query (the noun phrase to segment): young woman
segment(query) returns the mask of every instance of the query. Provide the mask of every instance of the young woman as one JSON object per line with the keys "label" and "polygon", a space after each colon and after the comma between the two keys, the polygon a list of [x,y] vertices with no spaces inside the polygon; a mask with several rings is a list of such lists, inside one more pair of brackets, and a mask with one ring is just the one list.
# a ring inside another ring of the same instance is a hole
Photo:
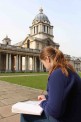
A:
{"label": "young woman", "polygon": [[72,66],[65,58],[62,52],[61,51],[50,46],[46,46],[41,52],[40,55],[40,59],[43,64],[45,67],[49,72],[49,74],[47,86],[47,95],[39,95],[37,99],[41,101],[40,105],[44,110],[44,111],[41,116],[32,115],[22,114],[21,115],[21,122],[81,122],[81,80],[77,73],[76,73],[74,68]]}

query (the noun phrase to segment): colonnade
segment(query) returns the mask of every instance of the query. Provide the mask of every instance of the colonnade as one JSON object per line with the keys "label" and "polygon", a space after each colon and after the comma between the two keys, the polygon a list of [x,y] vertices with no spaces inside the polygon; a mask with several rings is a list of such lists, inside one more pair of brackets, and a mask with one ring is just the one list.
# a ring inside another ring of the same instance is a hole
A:
{"label": "colonnade", "polygon": [[[14,72],[12,71],[16,72],[20,72],[25,71],[26,72],[30,71],[35,72],[39,72],[44,70],[44,68],[42,64],[39,59],[39,58],[38,54],[37,56],[32,54],[31,56],[30,54],[28,55],[19,54],[5,53],[6,54],[2,53],[0,55],[0,63],[1,67],[0,65],[0,71],[10,72]],[[23,59],[24,56],[24,61]]]}

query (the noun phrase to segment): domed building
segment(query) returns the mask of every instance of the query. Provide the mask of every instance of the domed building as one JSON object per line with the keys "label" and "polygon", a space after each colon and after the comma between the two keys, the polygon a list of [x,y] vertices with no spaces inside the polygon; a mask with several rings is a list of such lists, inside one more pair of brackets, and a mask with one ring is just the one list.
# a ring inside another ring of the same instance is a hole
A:
{"label": "domed building", "polygon": [[[54,42],[53,39],[54,39],[53,30],[53,26],[51,26],[50,22],[47,16],[43,13],[43,9],[41,7],[39,11],[39,12],[35,17],[32,22],[32,26],[29,27],[30,31],[30,34],[26,37],[24,41],[17,43],[16,47],[17,46],[18,46],[28,49],[35,49],[36,51],[40,50],[39,51],[46,46],[51,45],[57,48],[59,48],[59,44]],[[41,66],[44,71],[44,68],[39,60],[39,57],[37,57],[34,59],[33,58],[32,56],[29,56],[29,69],[32,70],[33,62],[33,60],[35,60],[37,66],[37,70],[38,72]],[[24,64],[23,62],[23,69],[25,66],[25,59],[23,60]]]}
{"label": "domed building", "polygon": [[[28,72],[38,72],[45,71],[45,69],[43,65],[40,61],[39,58],[40,50],[44,47],[50,45],[54,46],[55,48],[59,48],[59,44],[54,42],[53,27],[50,22],[49,18],[43,13],[43,9],[41,7],[39,11],[39,12],[35,17],[32,22],[32,25],[28,28],[30,29],[30,33],[23,41],[16,43],[18,44],[12,45],[11,44],[11,40],[7,35],[2,41],[2,45],[0,42],[0,72],[23,72],[21,71]],[[75,59],[74,61],[74,58],[71,59],[70,55],[65,55],[68,60],[72,63],[77,71],[81,71],[81,59]]]}
{"label": "domed building", "polygon": [[2,41],[2,45],[0,42],[0,72],[20,72],[24,71],[27,72],[31,71],[36,72],[45,71],[43,64],[40,62],[39,58],[40,50],[44,47],[48,45],[51,45],[57,48],[59,48],[59,44],[55,43],[53,39],[54,39],[53,31],[53,27],[50,22],[49,18],[43,13],[43,9],[41,7],[39,11],[39,12],[35,17],[32,22],[32,25],[28,28],[30,29],[30,33],[23,41],[16,43],[18,44],[12,45],[11,44],[11,40],[7,35]]}
{"label": "domed building", "polygon": [[51,26],[50,22],[47,16],[43,13],[43,9],[41,8],[40,7],[39,14],[36,15],[32,22],[32,26],[29,27],[30,31],[30,33],[25,39],[22,43],[18,43],[17,45],[22,47],[36,49],[40,50],[44,47],[48,45],[51,45],[57,48],[59,48],[59,44],[58,44],[53,41],[54,37],[53,32],[53,26]]}

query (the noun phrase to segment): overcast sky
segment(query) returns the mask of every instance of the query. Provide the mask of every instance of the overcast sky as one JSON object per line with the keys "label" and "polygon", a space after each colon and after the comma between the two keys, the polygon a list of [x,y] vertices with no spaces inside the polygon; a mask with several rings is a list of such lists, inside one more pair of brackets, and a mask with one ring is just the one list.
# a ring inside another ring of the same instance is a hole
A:
{"label": "overcast sky", "polygon": [[40,7],[42,6],[43,10],[43,12],[49,19],[51,23],[54,27],[53,31],[54,33],[54,40],[55,42],[60,44],[60,50],[67,54],[72,56],[81,57],[81,0],[0,0],[0,43],[2,43],[3,38],[5,38],[7,34],[8,36],[12,41],[11,43],[14,44],[23,40],[24,40],[29,32],[29,26],[33,25],[32,24],[32,22],[35,17],[39,12]]}

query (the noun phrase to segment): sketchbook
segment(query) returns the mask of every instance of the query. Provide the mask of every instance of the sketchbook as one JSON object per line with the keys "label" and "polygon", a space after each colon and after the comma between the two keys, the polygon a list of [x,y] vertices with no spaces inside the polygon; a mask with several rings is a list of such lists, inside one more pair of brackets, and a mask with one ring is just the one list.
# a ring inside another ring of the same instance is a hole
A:
{"label": "sketchbook", "polygon": [[19,102],[13,105],[12,106],[12,112],[15,113],[21,113],[26,114],[37,115],[41,115],[43,111],[43,109],[44,108],[40,107],[39,103],[40,105],[40,101],[26,101],[24,102]]}

